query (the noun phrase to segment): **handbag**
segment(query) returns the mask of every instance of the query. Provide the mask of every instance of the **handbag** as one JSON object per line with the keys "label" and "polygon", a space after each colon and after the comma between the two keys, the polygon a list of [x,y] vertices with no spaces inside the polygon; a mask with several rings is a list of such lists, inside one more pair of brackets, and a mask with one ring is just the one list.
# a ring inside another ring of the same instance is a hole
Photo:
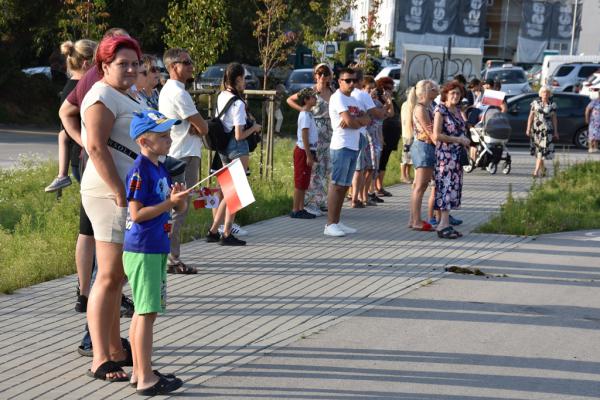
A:
{"label": "handbag", "polygon": [[471,162],[466,149],[462,146],[460,146],[458,154],[458,159],[459,163],[461,166],[465,166],[470,165]]}

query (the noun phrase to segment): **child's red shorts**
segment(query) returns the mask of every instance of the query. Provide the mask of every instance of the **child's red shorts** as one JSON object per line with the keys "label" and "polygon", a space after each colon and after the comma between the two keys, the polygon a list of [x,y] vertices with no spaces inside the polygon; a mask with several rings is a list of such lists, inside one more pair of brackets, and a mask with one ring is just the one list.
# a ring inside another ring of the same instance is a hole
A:
{"label": "child's red shorts", "polygon": [[[309,186],[310,182],[311,172],[312,168],[307,165],[307,159],[305,150],[301,149],[295,145],[293,158],[294,160],[294,184],[296,189],[301,190],[307,190]],[[315,151],[310,151],[313,153],[313,157],[316,162]]]}

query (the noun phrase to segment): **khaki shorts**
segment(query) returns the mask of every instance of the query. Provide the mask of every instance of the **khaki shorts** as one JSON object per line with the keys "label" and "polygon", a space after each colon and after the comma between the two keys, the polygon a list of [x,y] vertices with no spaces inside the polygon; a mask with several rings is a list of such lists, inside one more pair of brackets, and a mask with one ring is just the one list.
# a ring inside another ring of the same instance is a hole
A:
{"label": "khaki shorts", "polygon": [[99,241],[105,242],[122,244],[124,240],[124,236],[127,213],[127,207],[118,207],[113,199],[92,197],[81,194],[82,204],[91,223],[94,233],[94,238]]}

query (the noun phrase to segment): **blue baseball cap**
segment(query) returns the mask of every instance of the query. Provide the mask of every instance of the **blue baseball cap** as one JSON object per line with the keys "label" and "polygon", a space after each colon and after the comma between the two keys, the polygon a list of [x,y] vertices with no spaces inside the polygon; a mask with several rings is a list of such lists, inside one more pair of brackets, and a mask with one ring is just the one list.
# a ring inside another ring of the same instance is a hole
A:
{"label": "blue baseball cap", "polygon": [[155,110],[145,110],[141,112],[133,112],[133,118],[130,125],[130,137],[134,140],[146,132],[152,132],[161,133],[170,130],[173,125],[181,124],[181,120],[173,119],[169,119],[159,112]]}

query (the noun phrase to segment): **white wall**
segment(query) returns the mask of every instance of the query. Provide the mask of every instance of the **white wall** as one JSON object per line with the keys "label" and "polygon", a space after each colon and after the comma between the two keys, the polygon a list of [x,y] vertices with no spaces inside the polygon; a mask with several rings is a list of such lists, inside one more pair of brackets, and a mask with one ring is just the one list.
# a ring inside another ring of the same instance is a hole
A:
{"label": "white wall", "polygon": [[579,53],[590,54],[600,54],[600,1],[596,0],[583,0],[582,28],[580,35],[578,50]]}
{"label": "white wall", "polygon": [[[386,48],[388,47],[389,43],[393,41],[394,15],[395,15],[395,0],[383,0],[378,13],[378,22],[383,35],[373,44],[379,45],[382,52],[385,56],[387,53]],[[359,0],[357,3],[357,8],[352,11],[352,19],[351,23],[357,40],[363,40],[364,36],[361,32],[361,19],[363,16],[367,16],[371,1],[369,0]]]}

